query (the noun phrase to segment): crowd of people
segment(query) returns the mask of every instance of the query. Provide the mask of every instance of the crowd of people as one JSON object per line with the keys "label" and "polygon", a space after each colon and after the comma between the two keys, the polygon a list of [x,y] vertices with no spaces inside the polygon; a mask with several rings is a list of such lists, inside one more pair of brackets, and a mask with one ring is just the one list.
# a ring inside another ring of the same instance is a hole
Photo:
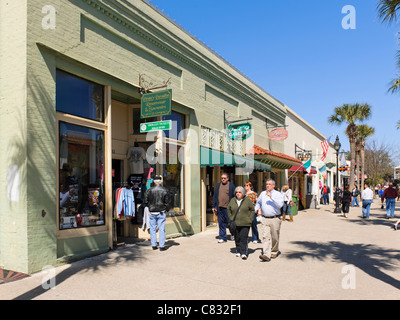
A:
{"label": "crowd of people", "polygon": [[[247,181],[244,187],[240,186],[236,187],[229,179],[229,174],[223,173],[220,181],[215,188],[212,203],[212,212],[217,215],[219,230],[219,243],[227,242],[227,227],[235,241],[236,251],[236,256],[246,260],[248,256],[248,239],[251,228],[252,233],[251,242],[256,243],[262,243],[262,251],[259,257],[261,261],[269,261],[279,256],[279,241],[281,225],[289,215],[289,222],[293,222],[293,216],[291,210],[293,205],[292,192],[288,185],[284,185],[279,192],[273,179],[266,179],[266,190],[259,195],[253,190],[252,182]],[[162,186],[162,176],[157,176],[154,180],[155,185],[146,192],[145,204],[150,210],[150,229],[151,243],[154,250],[158,248],[156,230],[159,230],[159,244],[160,250],[165,250],[165,228],[166,212],[170,203],[167,189]],[[361,193],[355,185],[351,192],[348,185],[344,185],[344,190],[337,189],[335,193],[335,201],[340,203],[343,216],[347,218],[351,207],[359,207],[358,196],[361,196],[362,210],[362,217],[366,219],[370,218],[370,208],[375,194],[366,183]],[[379,194],[382,205],[386,200],[386,219],[394,218],[395,201],[400,195],[390,182],[388,187],[382,190]],[[321,191],[321,198],[323,202],[329,204],[329,197],[325,196],[330,192],[329,187],[325,185]],[[400,219],[393,225],[396,231],[400,223]]]}
{"label": "crowd of people", "polygon": [[[291,206],[293,206],[292,194],[292,190],[286,185],[282,187],[282,191],[277,190],[275,181],[271,179],[266,180],[266,190],[259,195],[253,190],[252,182],[247,181],[244,188],[240,186],[236,187],[229,179],[228,174],[223,173],[221,176],[221,182],[217,184],[214,193],[212,204],[212,210],[217,216],[219,228],[219,238],[218,243],[223,243],[227,241],[227,226],[230,231],[231,237],[235,240],[236,250],[236,256],[246,260],[248,256],[248,239],[251,228],[252,234],[251,241],[254,243],[262,242],[262,252],[259,257],[261,261],[269,261],[279,255],[279,240],[281,223],[286,220],[286,216],[289,216],[289,222],[293,222],[293,216],[291,210]],[[233,220],[235,227],[232,227]]]}
{"label": "crowd of people", "polygon": [[[370,208],[372,203],[374,199],[374,192],[367,183],[364,185],[364,189],[361,193],[356,184],[351,192],[348,185],[344,185],[343,192],[340,188],[336,190],[335,201],[339,201],[341,208],[342,213],[343,211],[343,216],[347,218],[348,216],[350,206],[353,207],[360,207],[358,199],[360,195],[360,200],[362,207],[362,219],[370,219]],[[386,214],[385,218],[388,219],[394,218],[394,214],[396,199],[399,200],[400,196],[400,192],[395,188],[391,181],[387,186],[383,188],[379,188],[377,194],[381,202],[381,209],[386,208]],[[397,230],[400,223],[400,219],[394,224],[393,228]],[[321,198],[325,197],[323,191],[321,191]]]}

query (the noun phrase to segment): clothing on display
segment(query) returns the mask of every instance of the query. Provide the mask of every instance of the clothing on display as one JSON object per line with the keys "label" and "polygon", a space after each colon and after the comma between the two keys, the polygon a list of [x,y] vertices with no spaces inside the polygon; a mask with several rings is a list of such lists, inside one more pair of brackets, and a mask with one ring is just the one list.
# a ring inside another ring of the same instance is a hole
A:
{"label": "clothing on display", "polygon": [[116,193],[115,198],[114,217],[117,219],[123,216],[127,217],[131,217],[135,216],[135,200],[133,192],[133,190],[128,188],[122,187],[123,188],[119,188],[114,192]]}
{"label": "clothing on display", "polygon": [[146,154],[145,150],[141,147],[134,146],[129,148],[127,153],[127,157],[130,161],[130,166],[131,174],[143,174],[144,172],[143,160],[145,159],[146,155]]}

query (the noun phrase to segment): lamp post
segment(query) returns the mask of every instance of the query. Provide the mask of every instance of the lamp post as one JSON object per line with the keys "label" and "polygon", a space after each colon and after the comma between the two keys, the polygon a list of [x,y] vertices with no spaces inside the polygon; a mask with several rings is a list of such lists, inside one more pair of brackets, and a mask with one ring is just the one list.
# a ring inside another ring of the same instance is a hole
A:
{"label": "lamp post", "polygon": [[341,147],[341,144],[337,135],[334,145],[334,148],[336,152],[336,156],[337,160],[336,165],[337,170],[336,175],[336,181],[335,200],[335,208],[334,213],[341,213],[341,210],[339,206],[339,169],[338,171],[339,163],[338,159],[339,157],[339,151]]}

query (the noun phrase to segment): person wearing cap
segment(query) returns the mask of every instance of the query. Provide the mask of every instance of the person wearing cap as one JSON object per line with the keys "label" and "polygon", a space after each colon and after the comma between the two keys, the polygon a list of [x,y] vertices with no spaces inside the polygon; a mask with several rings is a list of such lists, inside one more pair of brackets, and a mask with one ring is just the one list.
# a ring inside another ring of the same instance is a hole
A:
{"label": "person wearing cap", "polygon": [[168,190],[161,185],[163,181],[161,176],[156,176],[154,179],[154,186],[147,190],[145,197],[144,203],[149,209],[150,215],[149,219],[150,233],[151,243],[153,250],[157,250],[157,226],[159,231],[159,247],[161,251],[165,250],[165,242],[166,236],[165,229],[166,213],[170,208],[170,198]]}

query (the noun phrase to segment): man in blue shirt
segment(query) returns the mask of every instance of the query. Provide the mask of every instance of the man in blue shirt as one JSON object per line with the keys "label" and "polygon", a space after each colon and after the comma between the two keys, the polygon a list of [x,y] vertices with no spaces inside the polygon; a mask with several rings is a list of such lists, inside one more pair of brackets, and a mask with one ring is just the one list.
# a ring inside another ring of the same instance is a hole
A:
{"label": "man in blue shirt", "polygon": [[283,195],[280,192],[275,190],[275,181],[269,178],[266,182],[266,191],[263,191],[258,198],[256,203],[255,210],[261,218],[260,231],[261,231],[263,252],[259,257],[262,261],[269,261],[273,258],[276,258],[279,252],[279,239],[281,223],[282,222],[280,218],[281,212],[280,210],[284,203]]}

